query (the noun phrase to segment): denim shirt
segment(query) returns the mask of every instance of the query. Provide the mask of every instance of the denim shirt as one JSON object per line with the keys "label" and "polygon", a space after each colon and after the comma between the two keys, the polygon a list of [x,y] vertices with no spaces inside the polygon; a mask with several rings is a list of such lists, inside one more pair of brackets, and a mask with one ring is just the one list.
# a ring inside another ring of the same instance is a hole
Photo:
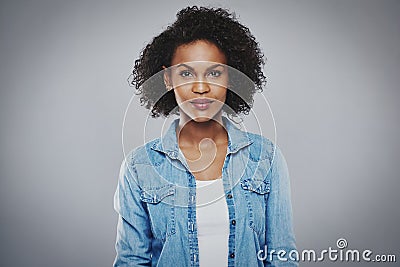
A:
{"label": "denim shirt", "polygon": [[[118,183],[114,198],[114,207],[119,215],[117,229],[115,266],[199,266],[201,259],[198,246],[196,216],[196,181],[189,169],[186,161],[178,146],[176,131],[179,119],[175,119],[164,136],[149,142],[129,153],[122,164]],[[229,216],[228,266],[297,266],[297,262],[287,255],[296,249],[292,221],[289,178],[286,163],[279,149],[269,140],[259,135],[242,131],[223,116],[223,122],[228,134],[228,147],[222,170],[222,179]],[[279,260],[280,249],[286,253]],[[210,192],[210,201],[215,197]]]}

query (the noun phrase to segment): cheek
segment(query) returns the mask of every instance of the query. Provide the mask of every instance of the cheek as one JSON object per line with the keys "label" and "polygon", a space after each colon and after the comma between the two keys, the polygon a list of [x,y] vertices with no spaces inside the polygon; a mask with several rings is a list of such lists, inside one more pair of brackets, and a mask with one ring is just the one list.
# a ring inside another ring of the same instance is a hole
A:
{"label": "cheek", "polygon": [[184,91],[176,88],[175,87],[174,92],[175,98],[178,104],[184,102],[185,100]]}
{"label": "cheek", "polygon": [[226,88],[222,88],[219,93],[218,95],[220,100],[223,102],[225,102],[227,94],[227,90]]}

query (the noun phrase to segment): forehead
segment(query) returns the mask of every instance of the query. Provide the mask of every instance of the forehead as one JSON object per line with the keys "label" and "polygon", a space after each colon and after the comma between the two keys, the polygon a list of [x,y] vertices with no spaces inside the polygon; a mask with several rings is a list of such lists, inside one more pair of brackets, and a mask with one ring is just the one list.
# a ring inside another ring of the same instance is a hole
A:
{"label": "forehead", "polygon": [[204,61],[215,62],[223,64],[226,64],[227,62],[225,54],[214,44],[207,41],[199,40],[188,44],[184,44],[177,47],[171,61],[171,65],[176,65],[181,63],[197,61]]}

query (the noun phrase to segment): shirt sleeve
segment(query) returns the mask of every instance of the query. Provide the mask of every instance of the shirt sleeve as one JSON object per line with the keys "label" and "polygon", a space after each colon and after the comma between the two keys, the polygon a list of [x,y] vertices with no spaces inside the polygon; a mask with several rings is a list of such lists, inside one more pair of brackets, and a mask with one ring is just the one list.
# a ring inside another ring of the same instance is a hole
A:
{"label": "shirt sleeve", "polygon": [[151,245],[152,237],[150,223],[148,213],[145,205],[140,199],[140,189],[137,183],[137,175],[134,166],[130,162],[125,159],[121,166],[117,188],[114,197],[114,208],[118,214],[117,234],[115,247],[116,251],[116,256],[113,267],[128,266],[151,266]]}
{"label": "shirt sleeve", "polygon": [[275,147],[276,149],[271,165],[271,169],[269,174],[270,184],[270,190],[267,201],[266,214],[266,234],[267,256],[265,262],[265,266],[298,266],[294,232],[292,221],[292,212],[290,186],[288,170],[286,162],[279,148]]}

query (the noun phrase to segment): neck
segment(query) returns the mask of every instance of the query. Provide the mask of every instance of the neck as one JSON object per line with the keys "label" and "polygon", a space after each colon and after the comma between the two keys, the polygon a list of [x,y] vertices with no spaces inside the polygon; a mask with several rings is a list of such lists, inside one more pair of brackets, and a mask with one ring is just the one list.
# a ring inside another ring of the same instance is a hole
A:
{"label": "neck", "polygon": [[177,131],[178,140],[180,146],[197,146],[204,139],[209,139],[213,140],[215,144],[223,144],[227,143],[228,139],[227,133],[223,125],[222,117],[222,113],[220,112],[213,118],[206,121],[201,122],[197,122],[186,116],[181,114],[179,124]]}

